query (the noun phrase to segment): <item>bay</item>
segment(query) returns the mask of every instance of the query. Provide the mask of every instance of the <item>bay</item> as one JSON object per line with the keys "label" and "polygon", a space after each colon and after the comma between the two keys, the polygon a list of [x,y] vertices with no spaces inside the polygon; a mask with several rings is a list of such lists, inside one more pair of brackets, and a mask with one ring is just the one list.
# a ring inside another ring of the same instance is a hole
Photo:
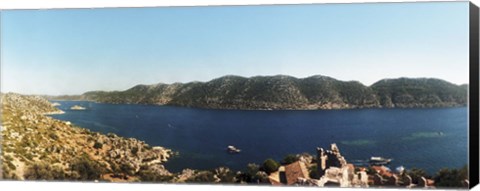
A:
{"label": "bay", "polygon": [[[315,155],[317,147],[329,148],[331,143],[336,143],[348,162],[356,163],[368,160],[372,156],[380,156],[394,159],[388,166],[393,169],[401,165],[408,169],[413,167],[422,168],[432,174],[444,167],[457,168],[467,164],[468,144],[467,107],[416,109],[359,109],[337,110],[277,110],[273,111],[235,110],[221,110],[163,106],[124,104],[107,104],[79,101],[55,101],[61,103],[60,109],[64,110],[65,114],[51,116],[57,119],[69,121],[78,126],[102,133],[114,133],[120,136],[137,138],[153,146],[162,146],[178,151],[179,155],[165,163],[166,168],[173,172],[178,172],[186,168],[205,170],[223,166],[236,170],[243,170],[249,162],[260,164],[267,158],[281,160],[286,154],[308,153]],[[239,154],[228,154],[225,149],[230,144],[242,150]],[[88,108],[85,110],[69,110],[74,104]]]}

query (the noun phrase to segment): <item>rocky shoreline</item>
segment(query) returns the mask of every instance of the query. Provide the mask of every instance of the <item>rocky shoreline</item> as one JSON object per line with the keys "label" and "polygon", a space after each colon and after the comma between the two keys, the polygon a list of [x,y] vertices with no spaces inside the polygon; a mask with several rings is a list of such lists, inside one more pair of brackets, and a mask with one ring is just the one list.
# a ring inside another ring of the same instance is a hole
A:
{"label": "rocky shoreline", "polygon": [[2,112],[2,122],[0,130],[2,141],[0,179],[21,180],[48,180],[130,182],[161,182],[180,183],[197,182],[224,183],[226,174],[229,178],[227,182],[234,182],[233,176],[242,172],[234,172],[226,167],[220,167],[210,171],[206,170],[185,169],[178,173],[171,173],[162,165],[178,153],[160,146],[151,146],[144,142],[133,138],[124,138],[111,133],[103,134],[73,125],[71,122],[53,119],[47,115],[61,114],[65,113],[41,96],[28,96],[12,93],[7,94],[1,94]]}
{"label": "rocky shoreline", "polygon": [[[97,180],[114,181],[119,178],[125,181],[135,181],[140,179],[140,175],[147,173],[167,176],[172,174],[162,165],[174,154],[171,150],[163,147],[152,147],[144,142],[133,138],[123,138],[111,133],[106,135],[73,125],[69,122],[54,119],[46,115],[60,114],[65,113],[56,108],[45,99],[37,96],[29,96],[10,93],[1,95],[2,109],[2,125],[1,129],[2,139],[2,151],[1,155],[2,163],[2,179],[54,179],[81,180]],[[96,175],[89,177],[89,173]]]}

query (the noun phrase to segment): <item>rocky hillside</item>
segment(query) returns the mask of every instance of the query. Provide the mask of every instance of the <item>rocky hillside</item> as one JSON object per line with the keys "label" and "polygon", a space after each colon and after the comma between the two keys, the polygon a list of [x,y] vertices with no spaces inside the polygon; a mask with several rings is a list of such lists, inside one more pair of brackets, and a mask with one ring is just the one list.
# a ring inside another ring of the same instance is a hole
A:
{"label": "rocky hillside", "polygon": [[380,104],[385,107],[448,107],[462,105],[466,105],[468,97],[467,95],[468,89],[468,85],[464,85],[458,86],[442,80],[425,78],[416,79],[402,78],[397,79],[387,79],[379,81],[371,86],[378,96]]}
{"label": "rocky hillside", "polygon": [[200,82],[148,85],[139,85],[127,90],[110,92],[98,91],[88,92],[79,96],[69,96],[53,97],[49,99],[73,99],[86,100],[107,103],[124,103],[167,105],[221,109],[326,109],[359,108],[426,107],[462,106],[467,104],[467,85],[460,86],[438,79],[417,78],[413,79],[405,78],[382,80],[369,87],[355,81],[340,81],[333,78],[318,75],[305,78],[298,78],[282,75],[275,76],[260,76],[248,78],[237,76],[225,76],[206,82]]}
{"label": "rocky hillside", "polygon": [[124,138],[111,134],[106,135],[89,131],[89,130],[75,126],[70,123],[54,119],[44,114],[62,113],[42,97],[26,96],[10,93],[1,95],[2,111],[2,125],[1,129],[2,141],[2,150],[1,154],[2,166],[2,175],[4,179],[59,180],[91,180],[132,181],[141,179],[144,175],[162,175],[167,176],[172,174],[163,167],[162,163],[166,161],[172,154],[170,150],[162,147],[152,147],[144,142],[131,138]]}

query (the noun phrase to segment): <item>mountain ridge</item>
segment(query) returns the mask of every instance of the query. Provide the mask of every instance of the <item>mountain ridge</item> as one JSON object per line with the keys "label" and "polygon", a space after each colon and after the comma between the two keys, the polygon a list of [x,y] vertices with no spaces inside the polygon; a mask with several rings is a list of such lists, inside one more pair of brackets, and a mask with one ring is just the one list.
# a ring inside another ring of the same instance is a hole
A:
{"label": "mountain ridge", "polygon": [[274,110],[284,109],[297,110],[332,109],[367,108],[404,108],[443,107],[466,106],[467,100],[468,84],[457,85],[437,78],[407,78],[383,79],[378,81],[370,86],[366,86],[357,81],[341,81],[328,76],[318,75],[302,78],[298,78],[286,75],[262,76],[245,77],[233,75],[227,75],[204,82],[174,83],[170,84],[160,83],[149,85],[140,84],[123,91],[90,91],[78,96],[52,96],[47,98],[61,100],[83,100],[107,103],[143,104],[166,105],[218,109]]}

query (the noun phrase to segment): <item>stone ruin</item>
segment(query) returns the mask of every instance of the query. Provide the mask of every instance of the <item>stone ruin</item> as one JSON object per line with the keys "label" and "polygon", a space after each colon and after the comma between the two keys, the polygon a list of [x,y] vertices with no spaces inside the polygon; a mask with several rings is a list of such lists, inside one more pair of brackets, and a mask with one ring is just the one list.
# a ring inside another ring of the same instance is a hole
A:
{"label": "stone ruin", "polygon": [[340,151],[334,142],[331,146],[330,150],[325,150],[322,148],[317,148],[317,170],[320,176],[320,178],[316,185],[323,187],[328,186],[353,187],[368,187],[368,175],[364,172],[360,172],[354,173],[354,165],[349,165],[345,159],[341,154]]}
{"label": "stone ruin", "polygon": [[331,145],[331,150],[325,150],[322,148],[317,148],[317,160],[319,164],[317,165],[317,169],[319,173],[320,176],[323,176],[328,168],[333,167],[337,167],[341,168],[347,165],[347,163],[343,156],[341,155],[339,150],[336,144],[334,143],[332,144]]}

